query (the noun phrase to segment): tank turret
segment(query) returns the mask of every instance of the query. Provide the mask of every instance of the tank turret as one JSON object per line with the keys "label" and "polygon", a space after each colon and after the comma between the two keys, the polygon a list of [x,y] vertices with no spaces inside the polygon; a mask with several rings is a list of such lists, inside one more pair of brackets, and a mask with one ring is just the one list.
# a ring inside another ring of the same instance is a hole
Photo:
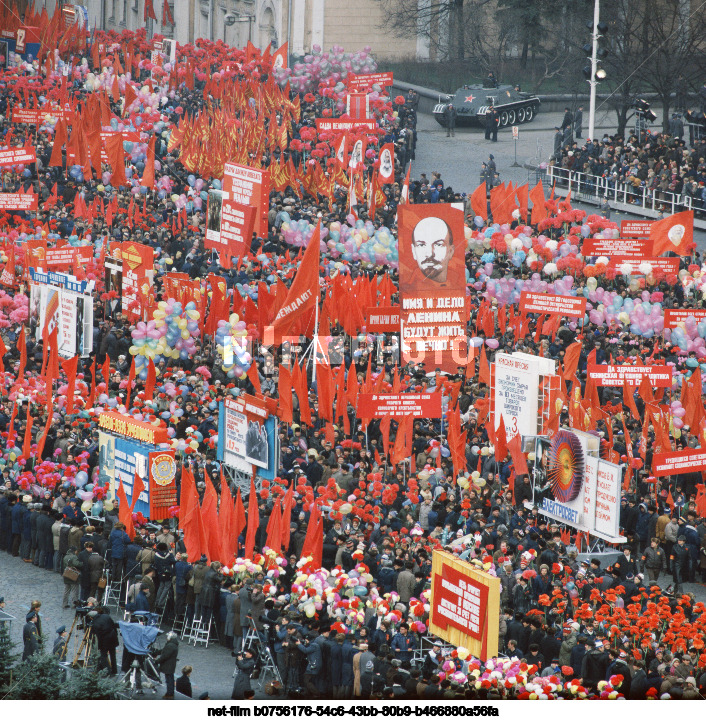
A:
{"label": "tank turret", "polygon": [[487,87],[479,85],[468,85],[458,89],[453,95],[448,95],[446,101],[438,103],[434,108],[433,113],[438,123],[444,127],[446,126],[444,111],[448,104],[452,102],[456,110],[456,127],[462,127],[477,125],[483,126],[489,107],[494,106],[500,115],[499,128],[530,122],[538,112],[540,101],[538,97],[521,91],[510,85],[501,85],[494,87]]}

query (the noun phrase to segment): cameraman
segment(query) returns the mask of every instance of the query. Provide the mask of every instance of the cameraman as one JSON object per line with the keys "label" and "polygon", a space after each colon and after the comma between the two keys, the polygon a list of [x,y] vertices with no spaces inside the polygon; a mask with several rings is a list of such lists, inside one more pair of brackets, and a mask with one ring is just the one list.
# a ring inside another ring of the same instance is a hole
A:
{"label": "cameraman", "polygon": [[231,699],[236,700],[243,700],[252,697],[251,675],[255,667],[255,661],[254,654],[251,648],[246,648],[243,652],[239,653],[236,658],[236,666],[237,672],[235,678]]}
{"label": "cameraman", "polygon": [[117,675],[117,667],[116,650],[119,644],[117,629],[117,625],[110,615],[110,609],[106,606],[100,606],[97,611],[97,615],[92,625],[92,629],[96,639],[100,655],[98,665],[98,671],[104,668],[108,668],[110,675]]}
{"label": "cameraman", "polygon": [[305,654],[307,661],[307,665],[304,674],[304,684],[308,692],[310,698],[319,698],[320,696],[317,684],[317,679],[322,670],[322,655],[321,646],[316,643],[310,643],[309,637],[305,636],[303,642],[298,639],[296,643],[298,650]]}

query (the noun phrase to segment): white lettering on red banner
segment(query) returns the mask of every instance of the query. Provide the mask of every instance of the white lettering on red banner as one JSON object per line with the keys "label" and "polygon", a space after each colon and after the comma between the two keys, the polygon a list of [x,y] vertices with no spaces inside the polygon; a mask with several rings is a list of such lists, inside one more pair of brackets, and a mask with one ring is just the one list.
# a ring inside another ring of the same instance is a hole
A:
{"label": "white lettering on red banner", "polygon": [[14,148],[4,149],[0,150],[0,167],[9,166],[17,164],[31,164],[36,162],[36,150],[32,147],[18,147]]}
{"label": "white lettering on red banner", "polygon": [[706,451],[690,449],[686,449],[682,451],[654,454],[652,468],[653,475],[659,477],[689,473],[702,471],[706,464]]}
{"label": "white lettering on red banner", "polygon": [[649,240],[634,238],[600,239],[595,239],[587,238],[584,242],[582,248],[582,253],[584,257],[589,256],[607,256],[618,255],[628,257],[645,257],[650,255],[652,251],[652,244]]}
{"label": "white lettering on red banner", "polygon": [[664,311],[664,329],[673,329],[680,323],[684,322],[691,316],[697,323],[706,320],[706,310],[700,309],[668,309]]}
{"label": "white lettering on red banner", "polygon": [[38,210],[38,195],[31,193],[0,193],[0,210]]}
{"label": "white lettering on red banner", "polygon": [[576,297],[542,293],[535,293],[527,291],[522,291],[520,301],[520,310],[525,313],[556,314],[560,314],[564,316],[576,318],[583,318],[585,314],[586,304],[586,299]]}
{"label": "white lettering on red banner", "polygon": [[344,120],[338,119],[316,118],[316,124],[317,132],[345,132],[362,129],[373,131],[377,128],[377,121],[374,119],[358,119]]}
{"label": "white lettering on red banner", "polygon": [[365,90],[370,88],[375,84],[385,87],[393,85],[393,71],[382,72],[365,75],[357,75],[349,76],[346,81],[350,90]]}
{"label": "white lettering on red banner", "polygon": [[631,237],[648,239],[650,235],[650,228],[653,221],[637,220],[621,220],[620,233],[622,237],[627,238]]}
{"label": "white lettering on red banner", "polygon": [[357,416],[364,418],[381,418],[387,415],[394,417],[402,417],[409,416],[425,418],[440,418],[442,412],[441,393],[429,394],[408,394],[358,394]]}
{"label": "white lettering on red banner", "polygon": [[599,386],[622,387],[625,380],[629,387],[636,387],[640,385],[644,376],[648,376],[650,384],[654,387],[672,387],[672,366],[655,365],[647,366],[633,366],[595,365],[588,368],[589,377]]}

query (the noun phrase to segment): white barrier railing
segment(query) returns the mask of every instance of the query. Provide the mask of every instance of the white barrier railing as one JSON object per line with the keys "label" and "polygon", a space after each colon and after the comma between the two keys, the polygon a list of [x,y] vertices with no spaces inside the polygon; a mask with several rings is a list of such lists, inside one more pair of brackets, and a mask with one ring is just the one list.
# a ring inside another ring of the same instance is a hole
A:
{"label": "white barrier railing", "polygon": [[550,184],[569,189],[576,199],[592,200],[598,204],[607,196],[608,200],[620,204],[633,206],[633,212],[638,213],[642,210],[649,210],[657,214],[664,208],[665,214],[673,214],[680,211],[692,209],[692,198],[688,195],[659,190],[653,190],[646,187],[635,187],[628,183],[615,180],[611,177],[596,176],[568,169],[549,165],[547,169],[547,178]]}

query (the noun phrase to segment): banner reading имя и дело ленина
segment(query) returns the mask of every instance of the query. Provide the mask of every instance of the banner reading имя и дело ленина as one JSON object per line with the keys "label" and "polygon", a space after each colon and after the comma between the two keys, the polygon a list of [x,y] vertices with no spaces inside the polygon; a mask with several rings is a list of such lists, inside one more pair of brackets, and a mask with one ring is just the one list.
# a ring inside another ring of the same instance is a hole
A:
{"label": "banner reading \u0438\u043c\u044f \u0438 \u0434\u0435\u043b\u043e \u043b\u0435\u043d\u0438\u043d\u0430", "polygon": [[402,351],[404,362],[423,363],[427,372],[437,370],[455,374],[468,358],[466,286],[464,256],[466,246],[462,211],[447,205],[426,205],[404,204],[398,207],[399,266]]}

